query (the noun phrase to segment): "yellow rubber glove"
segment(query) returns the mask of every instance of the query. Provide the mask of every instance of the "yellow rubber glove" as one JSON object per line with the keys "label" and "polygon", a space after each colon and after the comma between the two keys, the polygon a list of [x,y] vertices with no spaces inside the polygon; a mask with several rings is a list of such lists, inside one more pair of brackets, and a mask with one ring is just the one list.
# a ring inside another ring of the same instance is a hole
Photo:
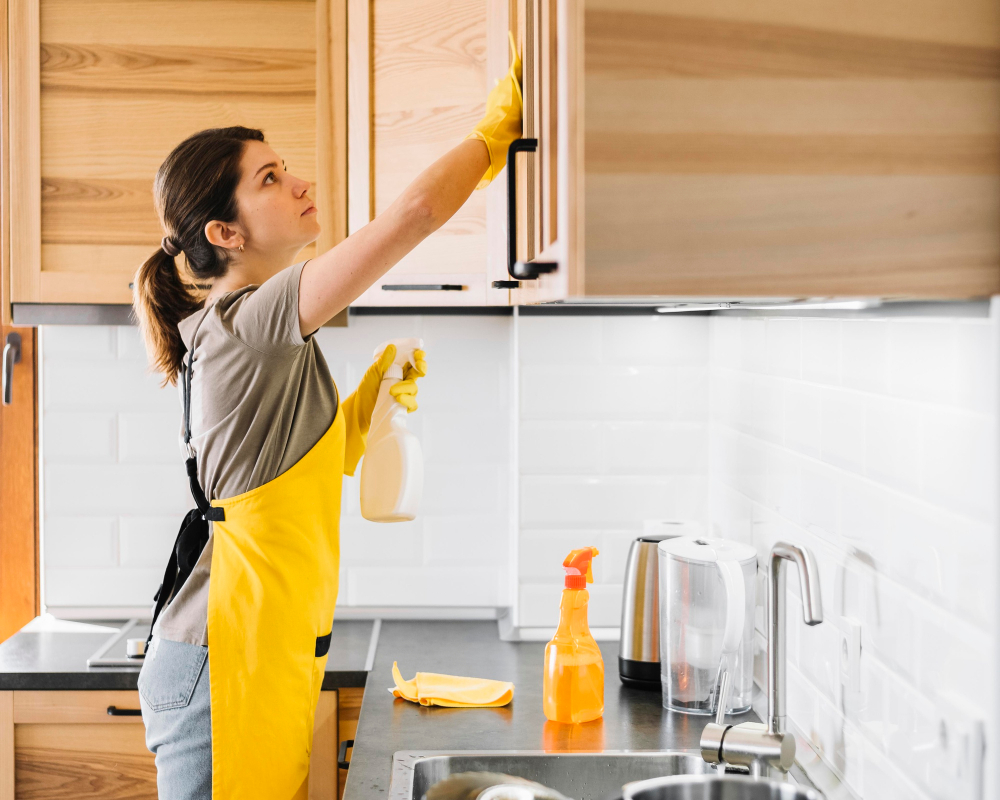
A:
{"label": "yellow rubber glove", "polygon": [[496,83],[487,98],[487,109],[483,118],[467,138],[477,138],[485,143],[489,152],[490,166],[476,189],[481,189],[488,185],[500,172],[506,164],[508,149],[511,143],[522,136],[521,60],[518,54],[513,34],[509,32],[509,39],[511,51],[511,64],[507,75]]}
{"label": "yellow rubber glove", "polygon": [[407,362],[403,370],[404,378],[389,388],[389,392],[399,402],[407,408],[408,413],[416,410],[418,406],[415,399],[418,389],[415,379],[426,376],[427,365],[425,351],[417,349],[413,353],[413,359],[415,363]]}
{"label": "yellow rubber glove", "polygon": [[[356,390],[344,400],[342,409],[345,420],[346,431],[345,474],[352,475],[365,451],[372,417],[382,380],[396,357],[396,346],[389,343],[377,360],[367,369]],[[390,394],[411,412],[417,408],[415,397],[417,393],[416,379],[427,374],[426,353],[422,350],[414,350],[413,363],[407,362],[403,369],[404,377],[390,388]]]}

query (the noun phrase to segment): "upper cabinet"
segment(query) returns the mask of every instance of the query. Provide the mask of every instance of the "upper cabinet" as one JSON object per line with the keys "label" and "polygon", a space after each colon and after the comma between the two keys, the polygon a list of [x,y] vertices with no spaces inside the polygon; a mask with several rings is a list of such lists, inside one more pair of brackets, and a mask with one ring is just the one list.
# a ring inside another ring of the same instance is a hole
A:
{"label": "upper cabinet", "polygon": [[[10,216],[11,298],[14,303],[130,303],[130,282],[136,269],[159,245],[162,234],[153,206],[152,181],[155,171],[172,148],[190,134],[205,128],[238,125],[260,128],[293,173],[312,181],[324,232],[318,246],[325,250],[346,234],[346,0],[68,0],[9,0]],[[312,245],[300,255],[304,259],[316,250]]]}
{"label": "upper cabinet", "polygon": [[519,260],[540,262],[540,275],[515,293],[521,301],[586,296],[709,295],[714,297],[860,295],[929,298],[977,297],[1000,292],[1000,6],[991,0],[944,0],[798,3],[790,0],[753,4],[719,0],[518,0],[518,30],[525,53],[525,135],[539,142],[518,167]]}
{"label": "upper cabinet", "polygon": [[261,128],[295,173],[313,180],[325,234],[302,258],[326,249],[382,212],[418,173],[468,133],[484,111],[487,92],[508,67],[507,30],[515,31],[523,59],[524,135],[506,171],[359,299],[360,306],[502,305],[580,298],[674,296],[748,297],[849,295],[959,299],[1000,293],[1000,6],[993,0],[871,0],[867,2],[680,0],[9,0],[8,90],[11,299],[16,303],[129,303],[131,276],[162,237],[152,203],[151,181],[164,156],[184,137],[204,127],[240,124]]}

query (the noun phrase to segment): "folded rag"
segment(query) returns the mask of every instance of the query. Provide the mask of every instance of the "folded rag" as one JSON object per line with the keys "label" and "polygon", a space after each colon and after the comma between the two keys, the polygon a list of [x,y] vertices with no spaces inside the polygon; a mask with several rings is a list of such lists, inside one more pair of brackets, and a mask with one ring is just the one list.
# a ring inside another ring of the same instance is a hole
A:
{"label": "folded rag", "polygon": [[396,687],[388,689],[395,697],[400,698],[426,706],[438,706],[454,708],[499,707],[507,704],[513,699],[514,685],[510,682],[417,672],[413,680],[407,681],[403,680],[395,661],[392,672]]}

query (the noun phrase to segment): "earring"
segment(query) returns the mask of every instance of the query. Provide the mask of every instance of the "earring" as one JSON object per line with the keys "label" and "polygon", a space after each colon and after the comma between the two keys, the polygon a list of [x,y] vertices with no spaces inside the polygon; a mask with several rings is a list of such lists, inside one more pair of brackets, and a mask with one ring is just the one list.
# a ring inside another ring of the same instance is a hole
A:
{"label": "earring", "polygon": [[244,251],[244,245],[242,244],[238,247],[239,252],[243,253]]}

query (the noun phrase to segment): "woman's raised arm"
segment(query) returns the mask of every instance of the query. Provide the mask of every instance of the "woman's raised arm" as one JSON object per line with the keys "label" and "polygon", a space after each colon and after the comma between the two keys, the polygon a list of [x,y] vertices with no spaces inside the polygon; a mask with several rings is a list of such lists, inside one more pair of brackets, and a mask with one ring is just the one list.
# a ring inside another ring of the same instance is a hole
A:
{"label": "woman's raised arm", "polygon": [[299,290],[299,318],[302,335],[310,334],[349,305],[417,245],[454,215],[478,185],[484,186],[503,169],[509,144],[521,134],[520,60],[514,51],[509,73],[490,92],[485,116],[470,136],[423,171],[384,212],[367,225],[330,250],[309,261],[302,271]]}

